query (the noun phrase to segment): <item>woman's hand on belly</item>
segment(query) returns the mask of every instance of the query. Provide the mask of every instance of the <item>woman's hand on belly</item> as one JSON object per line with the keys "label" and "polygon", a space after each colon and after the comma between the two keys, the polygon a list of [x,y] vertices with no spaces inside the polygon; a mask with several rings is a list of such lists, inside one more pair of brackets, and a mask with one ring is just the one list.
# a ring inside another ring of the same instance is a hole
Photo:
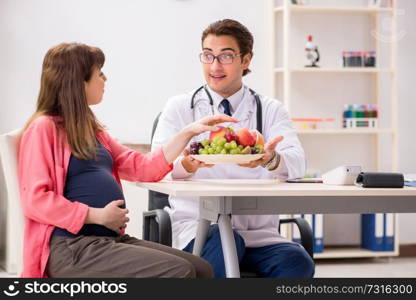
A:
{"label": "woman's hand on belly", "polygon": [[121,234],[123,229],[126,227],[126,224],[130,219],[126,216],[129,211],[125,208],[120,208],[119,206],[123,205],[125,201],[123,200],[115,200],[106,205],[104,208],[96,208],[90,207],[85,223],[88,224],[95,224],[102,225],[109,229]]}

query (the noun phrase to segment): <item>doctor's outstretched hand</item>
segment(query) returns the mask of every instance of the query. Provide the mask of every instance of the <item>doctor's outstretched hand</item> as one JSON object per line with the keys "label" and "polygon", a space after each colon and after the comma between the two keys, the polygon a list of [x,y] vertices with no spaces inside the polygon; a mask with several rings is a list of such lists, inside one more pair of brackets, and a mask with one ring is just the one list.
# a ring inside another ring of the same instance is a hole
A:
{"label": "doctor's outstretched hand", "polygon": [[283,140],[283,136],[277,136],[270,141],[268,142],[264,145],[264,149],[265,153],[263,157],[259,159],[246,164],[239,164],[239,166],[251,168],[255,168],[256,167],[261,166],[275,159],[276,163],[273,169],[277,168],[280,162],[280,156],[275,150],[277,144]]}
{"label": "doctor's outstretched hand", "polygon": [[163,150],[165,157],[166,161],[170,164],[180,155],[187,145],[193,136],[195,136],[207,131],[213,131],[217,130],[216,124],[231,122],[235,123],[238,121],[233,118],[229,116],[224,114],[219,114],[221,115],[208,116],[201,119],[190,124],[185,127],[175,136],[171,140],[168,144],[163,146]]}

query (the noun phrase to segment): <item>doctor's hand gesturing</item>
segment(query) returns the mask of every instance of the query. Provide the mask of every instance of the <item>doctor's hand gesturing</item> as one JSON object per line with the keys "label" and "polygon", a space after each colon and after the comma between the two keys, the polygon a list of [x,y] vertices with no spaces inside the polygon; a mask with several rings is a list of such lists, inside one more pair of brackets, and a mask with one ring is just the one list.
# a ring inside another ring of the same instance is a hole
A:
{"label": "doctor's hand gesturing", "polygon": [[198,135],[207,131],[214,131],[218,129],[214,125],[221,123],[230,122],[236,123],[238,121],[233,118],[229,116],[224,114],[209,116],[203,118],[188,125],[180,131],[177,135],[173,137],[169,143],[163,146],[163,150],[166,160],[169,164],[173,162],[182,152],[193,136]]}
{"label": "doctor's hand gesturing", "polygon": [[283,140],[283,136],[277,136],[270,141],[265,144],[264,149],[265,153],[263,157],[259,159],[246,164],[239,164],[239,166],[243,167],[254,168],[260,166],[264,166],[268,164],[268,163],[272,163],[272,165],[266,167],[270,170],[274,170],[279,166],[280,160],[280,156],[275,150],[277,144]]}

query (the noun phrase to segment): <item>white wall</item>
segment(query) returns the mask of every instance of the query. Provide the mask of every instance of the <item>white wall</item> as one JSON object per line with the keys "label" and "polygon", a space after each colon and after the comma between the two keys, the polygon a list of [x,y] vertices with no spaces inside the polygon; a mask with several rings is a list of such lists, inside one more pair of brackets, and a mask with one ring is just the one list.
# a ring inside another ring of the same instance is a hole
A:
{"label": "white wall", "polygon": [[[250,28],[255,37],[255,57],[252,67],[254,74],[264,74],[269,71],[267,63],[267,34],[264,23],[265,7],[261,1],[243,0],[236,1],[170,0],[148,1],[126,0],[121,1],[109,0],[76,0],[72,1],[54,0],[0,0],[0,95],[3,107],[0,122],[0,133],[21,126],[33,111],[39,87],[39,80],[43,56],[50,47],[61,42],[77,41],[100,47],[106,53],[106,62],[103,70],[108,78],[104,102],[94,109],[102,122],[107,125],[111,133],[122,141],[127,142],[148,143],[153,119],[162,108],[168,97],[199,87],[203,82],[200,64],[197,56],[200,51],[200,37],[203,30],[210,23],[222,18],[234,18],[239,20]],[[263,76],[249,76],[247,82],[263,94],[268,86]]]}
{"label": "white wall", "polygon": [[[249,28],[255,37],[255,55],[252,66],[253,73],[247,77],[246,82],[260,93],[268,93],[271,84],[269,52],[268,1],[264,0],[170,0],[148,1],[126,0],[71,0],[0,0],[0,130],[0,134],[22,126],[33,111],[38,91],[42,60],[46,50],[60,42],[77,41],[101,47],[107,58],[104,70],[108,78],[104,102],[95,108],[98,117],[109,129],[112,135],[125,142],[148,143],[153,118],[162,108],[168,97],[199,86],[203,81],[197,55],[200,50],[200,33],[210,22],[226,17],[238,19]],[[399,43],[398,65],[400,113],[399,124],[399,171],[416,173],[416,144],[413,138],[416,127],[413,122],[416,106],[413,96],[416,42],[414,29],[416,25],[416,0],[399,0],[399,6],[406,13],[399,17],[399,30],[406,30],[406,35]],[[404,243],[416,243],[416,237],[412,229],[416,224],[415,214],[402,214],[400,221],[400,240]],[[126,197],[128,202],[146,197],[141,191],[136,195],[133,189],[127,188]],[[140,219],[140,211],[146,207],[145,200],[134,210],[132,220]],[[328,52],[323,58],[323,63],[332,63],[335,58]],[[326,21],[313,25],[321,32],[325,32]],[[338,0],[337,4],[344,2],[351,2],[346,0]],[[346,28],[355,28],[349,24]],[[349,43],[348,39],[341,43]]]}

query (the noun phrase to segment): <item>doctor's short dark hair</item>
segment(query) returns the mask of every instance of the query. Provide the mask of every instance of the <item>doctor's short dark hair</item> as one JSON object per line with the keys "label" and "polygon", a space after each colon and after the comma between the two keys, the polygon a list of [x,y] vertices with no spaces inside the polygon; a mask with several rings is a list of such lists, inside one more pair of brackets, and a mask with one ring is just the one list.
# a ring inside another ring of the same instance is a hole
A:
{"label": "doctor's short dark hair", "polygon": [[[237,42],[239,47],[241,59],[242,60],[245,55],[249,54],[253,57],[253,46],[254,40],[252,35],[248,29],[243,25],[237,21],[230,19],[224,19],[215,22],[211,24],[204,30],[202,34],[201,43],[203,43],[206,37],[210,34],[218,36],[225,35],[232,36]],[[250,68],[243,71],[243,76],[244,76],[251,72]]]}

